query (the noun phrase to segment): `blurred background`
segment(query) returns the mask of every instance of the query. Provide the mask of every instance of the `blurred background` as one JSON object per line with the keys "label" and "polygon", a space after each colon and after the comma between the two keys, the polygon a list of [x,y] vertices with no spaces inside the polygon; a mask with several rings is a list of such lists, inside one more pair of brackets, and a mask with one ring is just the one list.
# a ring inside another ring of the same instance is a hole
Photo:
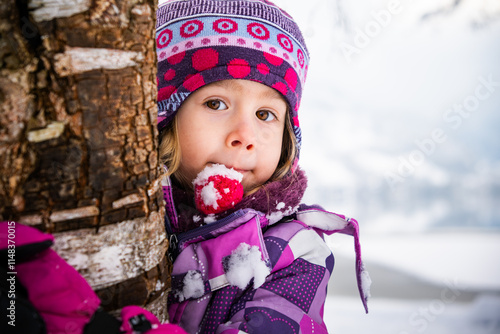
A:
{"label": "blurred background", "polygon": [[309,188],[304,199],[305,203],[317,203],[329,210],[355,218],[360,224],[363,256],[373,281],[369,315],[365,315],[356,290],[354,271],[354,255],[352,238],[340,235],[327,239],[337,258],[325,311],[327,325],[331,333],[460,334],[500,333],[500,1],[496,0],[274,0],[296,19],[303,31],[311,54],[311,63],[300,112],[303,140],[300,163],[309,176]]}

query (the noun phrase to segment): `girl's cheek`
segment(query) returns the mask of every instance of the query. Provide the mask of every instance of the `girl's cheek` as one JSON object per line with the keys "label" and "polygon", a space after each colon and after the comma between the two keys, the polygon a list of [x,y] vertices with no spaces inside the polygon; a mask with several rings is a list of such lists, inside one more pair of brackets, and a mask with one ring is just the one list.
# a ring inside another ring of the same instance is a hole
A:
{"label": "girl's cheek", "polygon": [[266,130],[261,132],[257,139],[259,143],[261,146],[263,145],[269,149],[273,149],[273,151],[279,151],[278,154],[281,154],[282,143],[283,135],[282,131],[273,131],[269,129]]}
{"label": "girl's cheek", "polygon": [[276,129],[264,128],[264,127],[260,129],[258,138],[263,141],[268,142],[271,140],[275,139],[279,139],[282,135],[282,132]]}

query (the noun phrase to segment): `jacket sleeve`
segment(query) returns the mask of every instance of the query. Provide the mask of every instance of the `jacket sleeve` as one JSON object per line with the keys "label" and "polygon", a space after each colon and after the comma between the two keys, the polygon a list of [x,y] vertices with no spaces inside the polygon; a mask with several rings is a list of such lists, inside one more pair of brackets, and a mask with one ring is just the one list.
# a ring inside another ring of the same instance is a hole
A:
{"label": "jacket sleeve", "polygon": [[333,270],[334,260],[332,253],[320,235],[313,229],[307,227],[298,222],[286,222],[271,229],[263,236],[272,266],[272,271],[264,284],[257,289],[247,289],[233,308],[230,322],[220,325],[217,333],[233,333],[236,329],[249,333],[327,333],[326,325],[323,321],[323,313],[328,281]]}

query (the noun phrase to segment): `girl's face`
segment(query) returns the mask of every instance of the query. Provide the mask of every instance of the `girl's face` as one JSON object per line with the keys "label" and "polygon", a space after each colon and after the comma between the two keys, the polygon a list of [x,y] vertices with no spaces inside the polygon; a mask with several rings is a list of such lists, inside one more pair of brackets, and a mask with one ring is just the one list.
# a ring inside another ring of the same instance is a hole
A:
{"label": "girl's face", "polygon": [[180,172],[191,182],[206,166],[218,163],[234,169],[243,174],[243,189],[247,192],[265,183],[273,174],[276,169],[280,159],[287,108],[286,102],[278,92],[263,84],[246,80],[223,80],[202,87],[190,95],[182,105],[177,114],[178,135],[181,154]]}

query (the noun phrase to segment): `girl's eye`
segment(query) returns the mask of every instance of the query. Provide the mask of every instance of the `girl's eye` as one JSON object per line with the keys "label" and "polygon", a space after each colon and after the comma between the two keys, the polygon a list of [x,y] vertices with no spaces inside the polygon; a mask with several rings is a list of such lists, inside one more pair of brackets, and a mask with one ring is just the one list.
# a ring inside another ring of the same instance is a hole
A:
{"label": "girl's eye", "polygon": [[260,120],[267,121],[271,121],[277,118],[275,116],[272,112],[265,110],[260,110],[258,111],[257,111],[256,115]]}
{"label": "girl's eye", "polygon": [[205,103],[208,108],[215,110],[220,110],[227,109],[227,107],[225,103],[219,100],[210,100]]}

